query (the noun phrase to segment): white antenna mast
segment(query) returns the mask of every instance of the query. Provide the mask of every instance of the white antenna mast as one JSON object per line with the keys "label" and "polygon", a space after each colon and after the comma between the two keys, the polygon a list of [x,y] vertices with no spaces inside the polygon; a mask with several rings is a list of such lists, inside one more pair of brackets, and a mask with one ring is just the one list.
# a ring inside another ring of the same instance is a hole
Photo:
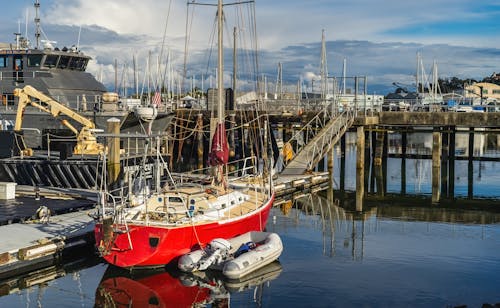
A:
{"label": "white antenna mast", "polygon": [[39,49],[40,43],[40,37],[41,33],[40,28],[40,22],[39,11],[40,5],[39,0],[35,0],[34,6],[35,8],[35,19],[34,19],[36,27],[35,37],[36,39],[36,49]]}
{"label": "white antenna mast", "polygon": [[76,46],[77,50],[77,52],[80,48],[79,49],[81,34],[82,27],[80,24],[79,30],[77,44]]}
{"label": "white antenna mast", "polygon": [[21,32],[20,34],[20,20],[18,20],[18,31],[15,33],[14,34],[16,38],[16,49],[19,49],[19,44]]}

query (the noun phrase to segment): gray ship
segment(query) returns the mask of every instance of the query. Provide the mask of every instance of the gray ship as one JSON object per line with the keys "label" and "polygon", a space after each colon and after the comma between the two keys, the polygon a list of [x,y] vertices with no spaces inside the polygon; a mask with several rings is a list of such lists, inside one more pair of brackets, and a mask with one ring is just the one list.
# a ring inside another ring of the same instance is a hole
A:
{"label": "gray ship", "polygon": [[[75,137],[74,119],[84,117],[93,123],[92,128],[106,132],[109,118],[117,118],[120,122],[120,135],[138,135],[147,136],[163,134],[167,129],[174,115],[172,111],[139,99],[122,99],[116,93],[108,92],[105,86],[86,70],[88,63],[92,59],[73,46],[60,48],[52,46],[50,42],[39,41],[40,31],[38,13],[41,4],[36,0],[34,4],[36,11],[36,43],[33,47],[26,38],[17,32],[14,43],[0,43],[0,141],[3,145],[0,149],[0,181],[16,182],[23,185],[90,188],[97,187],[101,180],[97,177],[101,173],[96,166],[97,157],[90,155],[72,155],[74,142],[63,142],[66,137]],[[55,104],[67,107],[76,113],[76,117],[67,112],[54,114],[53,110],[36,107],[38,101],[25,107],[20,113],[18,109],[19,97],[15,96],[16,91],[31,87],[40,93],[54,100]],[[142,156],[146,139],[141,136],[134,139],[122,139],[122,148],[127,147],[120,160],[122,174],[137,163],[135,155]],[[18,136],[22,135],[23,148],[29,148],[46,154],[23,156]],[[136,150],[132,156],[130,149]]]}
{"label": "gray ship", "polygon": [[[131,99],[120,99],[117,94],[108,92],[105,86],[86,70],[88,64],[91,58],[83,53],[74,46],[59,48],[55,47],[49,42],[39,40],[40,33],[38,29],[35,34],[36,40],[36,45],[32,47],[27,38],[22,37],[20,33],[15,33],[15,43],[0,43],[0,120],[1,128],[9,130],[14,127],[17,111],[16,97],[13,90],[29,85],[48,96],[94,122],[97,128],[106,130],[106,121],[111,118],[117,118],[121,121],[121,133],[139,133],[144,134],[153,114],[151,131],[156,133],[165,131],[173,115],[171,111],[159,107],[153,112],[146,110],[149,104],[138,99],[134,100],[134,104],[127,104]],[[22,127],[27,145],[32,148],[42,148],[42,138],[48,134],[58,134],[68,130],[59,119],[55,119],[52,115],[32,107],[24,109],[22,120]],[[40,5],[38,0],[34,4],[38,14]],[[39,18],[35,18],[35,22],[39,24]]]}

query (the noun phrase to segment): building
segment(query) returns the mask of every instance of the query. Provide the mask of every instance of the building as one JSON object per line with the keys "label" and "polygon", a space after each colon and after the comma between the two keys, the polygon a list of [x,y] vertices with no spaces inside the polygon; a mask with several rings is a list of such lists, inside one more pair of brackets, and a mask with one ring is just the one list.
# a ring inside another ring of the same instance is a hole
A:
{"label": "building", "polygon": [[469,85],[465,85],[465,97],[473,100],[479,103],[482,101],[483,103],[496,102],[500,102],[500,86],[492,83],[480,82],[482,83],[476,83]]}

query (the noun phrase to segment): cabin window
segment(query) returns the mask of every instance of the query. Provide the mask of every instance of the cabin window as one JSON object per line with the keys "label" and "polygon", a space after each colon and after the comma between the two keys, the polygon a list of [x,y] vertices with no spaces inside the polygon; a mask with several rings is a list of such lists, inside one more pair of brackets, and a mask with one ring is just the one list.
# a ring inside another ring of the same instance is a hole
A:
{"label": "cabin window", "polygon": [[80,64],[79,63],[80,59],[76,57],[72,57],[69,63],[69,69],[75,70],[76,68],[77,70]]}
{"label": "cabin window", "polygon": [[74,57],[71,62],[70,67],[72,69],[84,71],[85,69],[86,63],[86,59],[78,57]]}
{"label": "cabin window", "polygon": [[83,62],[81,68],[82,71],[86,70],[86,67],[88,63],[88,60],[87,59],[83,60]]}
{"label": "cabin window", "polygon": [[7,67],[8,63],[7,58],[7,56],[0,56],[0,68],[4,68]]}
{"label": "cabin window", "polygon": [[28,55],[28,66],[31,67],[40,67],[43,55]]}
{"label": "cabin window", "polygon": [[500,94],[500,90],[498,89],[493,89],[492,92],[492,94]]}
{"label": "cabin window", "polygon": [[169,202],[178,202],[182,203],[183,199],[182,201],[182,198],[178,197],[169,197]]}
{"label": "cabin window", "polygon": [[16,71],[20,71],[24,69],[23,61],[22,56],[15,56],[14,59],[14,70]]}
{"label": "cabin window", "polygon": [[57,67],[61,69],[63,69],[67,68],[70,60],[70,57],[68,56],[61,56],[61,58],[60,59]]}
{"label": "cabin window", "polygon": [[51,68],[56,66],[57,62],[59,57],[56,55],[48,55],[45,60],[44,65],[45,66]]}

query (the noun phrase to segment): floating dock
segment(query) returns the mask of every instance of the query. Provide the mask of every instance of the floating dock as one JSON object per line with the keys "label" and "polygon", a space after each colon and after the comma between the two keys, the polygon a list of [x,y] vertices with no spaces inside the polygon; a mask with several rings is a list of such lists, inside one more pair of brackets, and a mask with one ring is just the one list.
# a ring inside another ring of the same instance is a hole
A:
{"label": "floating dock", "polygon": [[277,199],[278,199],[275,205],[280,203],[278,202],[287,202],[290,198],[295,199],[307,194],[314,193],[328,188],[331,175],[327,172],[310,172],[312,173],[301,175],[279,175],[274,183],[274,187]]}
{"label": "floating dock", "polygon": [[[74,251],[78,248],[86,248],[93,244],[93,220],[88,214],[95,203],[91,198],[95,197],[95,193],[87,192],[68,192],[44,189],[39,192],[30,187],[18,187],[14,199],[0,199],[0,280],[59,263],[62,257]],[[50,209],[50,215],[41,215],[41,210]]]}

